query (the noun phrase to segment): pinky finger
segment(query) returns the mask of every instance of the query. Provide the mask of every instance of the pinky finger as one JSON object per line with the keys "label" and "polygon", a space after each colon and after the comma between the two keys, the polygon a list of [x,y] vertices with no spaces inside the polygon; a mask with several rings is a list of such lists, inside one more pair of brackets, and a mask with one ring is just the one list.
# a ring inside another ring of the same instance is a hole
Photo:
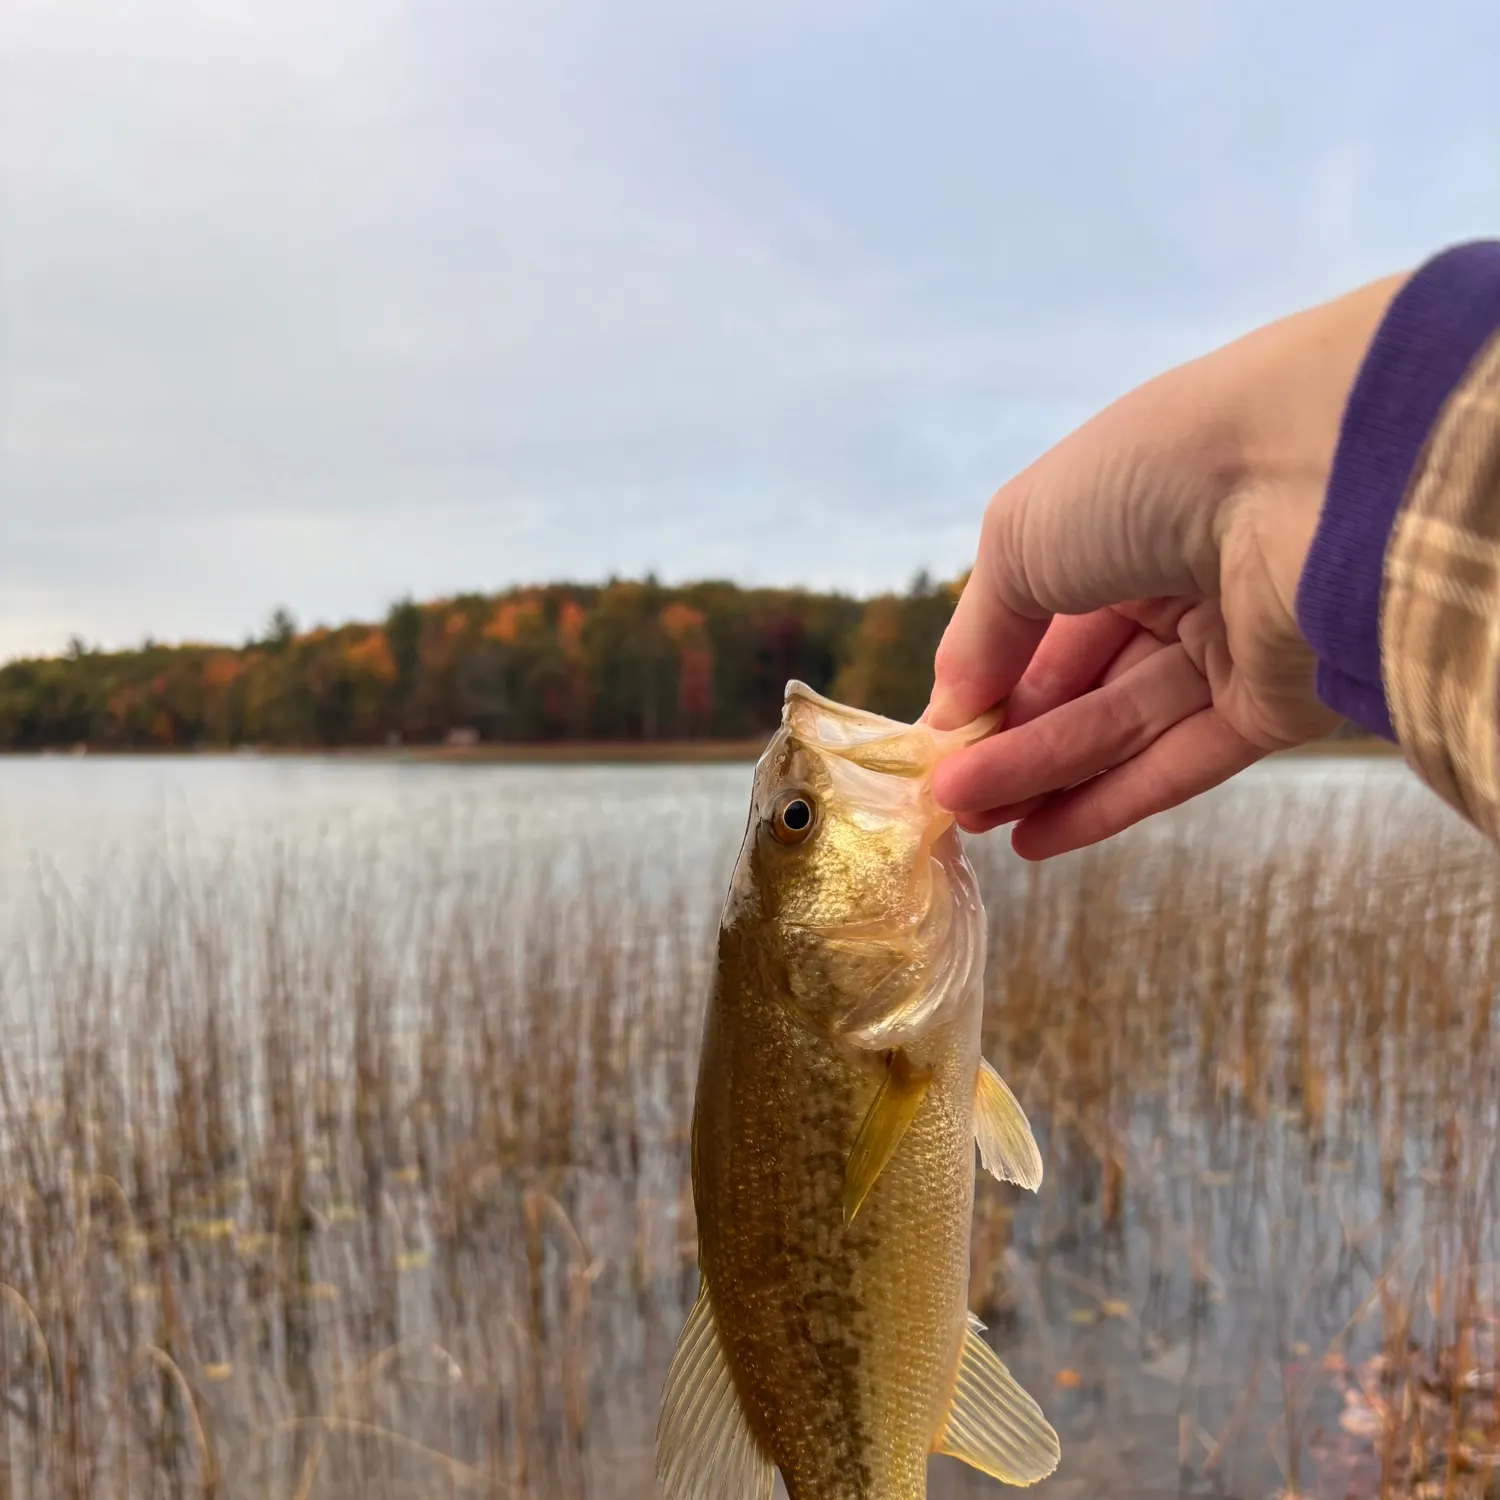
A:
{"label": "pinky finger", "polygon": [[1036,861],[1101,841],[1153,815],[1179,805],[1231,778],[1268,753],[1242,737],[1211,706],[1179,722],[1134,758],[1075,787],[1049,796],[1018,824],[1012,836],[1013,849],[1023,858]]}

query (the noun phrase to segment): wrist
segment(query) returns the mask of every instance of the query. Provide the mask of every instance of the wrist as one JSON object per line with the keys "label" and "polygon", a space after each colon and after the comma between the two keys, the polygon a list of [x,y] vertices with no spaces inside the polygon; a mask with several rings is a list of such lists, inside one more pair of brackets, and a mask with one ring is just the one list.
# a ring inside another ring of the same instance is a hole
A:
{"label": "wrist", "polygon": [[1316,658],[1316,691],[1324,706],[1391,740],[1395,738],[1385,694],[1379,628],[1383,564],[1388,538],[1429,432],[1447,398],[1479,350],[1500,325],[1500,241],[1455,246],[1426,262],[1395,294],[1369,344],[1345,405],[1328,483],[1299,578],[1296,597],[1297,624]]}

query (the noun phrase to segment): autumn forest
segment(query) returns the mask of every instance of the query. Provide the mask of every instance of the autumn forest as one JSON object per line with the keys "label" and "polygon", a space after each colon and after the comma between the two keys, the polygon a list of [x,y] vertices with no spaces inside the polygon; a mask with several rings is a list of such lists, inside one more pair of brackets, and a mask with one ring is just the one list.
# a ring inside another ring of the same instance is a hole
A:
{"label": "autumn forest", "polygon": [[958,583],[936,584],[920,574],[906,592],[865,599],[795,590],[747,589],[723,581],[668,587],[652,579],[587,586],[561,584],[392,606],[383,620],[299,631],[287,610],[278,610],[259,638],[237,645],[147,643],[129,651],[101,651],[76,640],[63,657],[14,661],[0,668],[0,749],[180,749],[249,746],[322,748],[399,745],[750,739],[775,727],[785,681],[794,676],[841,699],[899,717],[915,717],[926,703],[934,650],[957,597]]}

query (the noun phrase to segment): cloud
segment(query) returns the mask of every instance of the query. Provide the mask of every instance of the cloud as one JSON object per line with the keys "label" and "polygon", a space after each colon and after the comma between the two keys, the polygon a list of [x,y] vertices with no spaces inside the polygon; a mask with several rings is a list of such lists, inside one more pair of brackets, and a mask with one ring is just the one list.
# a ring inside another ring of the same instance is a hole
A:
{"label": "cloud", "polygon": [[874,0],[861,6],[582,0],[200,3],[13,0],[0,17],[0,653],[59,648],[74,630],[96,640],[243,635],[283,599],[304,619],[373,614],[395,595],[640,570],[872,588],[964,564],[989,489],[1133,381],[1255,323],[1500,222],[1500,107],[1488,74],[1500,20],[1476,3],[1430,9],[1419,24],[1393,6],[1012,5]]}

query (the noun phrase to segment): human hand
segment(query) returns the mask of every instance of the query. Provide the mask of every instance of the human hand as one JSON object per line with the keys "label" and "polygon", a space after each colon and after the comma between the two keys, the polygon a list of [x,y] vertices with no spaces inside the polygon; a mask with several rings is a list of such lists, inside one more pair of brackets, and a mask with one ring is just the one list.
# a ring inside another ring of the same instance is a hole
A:
{"label": "human hand", "polygon": [[1009,697],[1004,730],[945,759],[933,773],[933,794],[972,833],[1014,821],[1013,846],[1025,858],[1041,858],[1092,843],[1215,786],[1265,755],[1325,735],[1340,722],[1314,695],[1312,656],[1295,623],[1295,592],[1324,496],[1346,402],[1363,356],[1404,276],[1393,276],[1272,324],[1138,387],[1088,422],[999,490],[986,508],[975,565],[936,655],[934,694],[924,717],[940,729],[960,725]]}

